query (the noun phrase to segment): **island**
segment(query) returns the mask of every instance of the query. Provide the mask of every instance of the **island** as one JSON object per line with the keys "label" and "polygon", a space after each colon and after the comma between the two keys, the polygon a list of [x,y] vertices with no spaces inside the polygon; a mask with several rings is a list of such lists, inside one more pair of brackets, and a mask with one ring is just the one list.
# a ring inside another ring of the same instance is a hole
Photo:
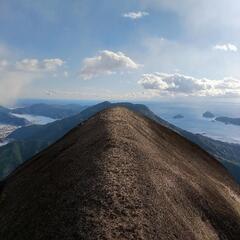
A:
{"label": "island", "polygon": [[233,118],[227,117],[221,116],[223,117],[218,117],[214,120],[227,124],[237,125],[240,126],[240,118]]}
{"label": "island", "polygon": [[180,119],[184,118],[184,116],[180,114],[175,115],[173,118],[176,119]]}
{"label": "island", "polygon": [[204,112],[202,116],[205,118],[213,118],[216,116],[214,114],[209,111],[206,111],[205,114]]}

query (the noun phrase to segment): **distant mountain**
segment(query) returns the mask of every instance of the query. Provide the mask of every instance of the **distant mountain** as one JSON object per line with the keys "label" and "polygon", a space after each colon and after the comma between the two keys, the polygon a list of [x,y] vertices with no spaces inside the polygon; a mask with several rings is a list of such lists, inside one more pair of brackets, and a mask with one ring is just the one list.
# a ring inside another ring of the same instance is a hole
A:
{"label": "distant mountain", "polygon": [[237,125],[240,126],[240,118],[236,118],[224,117],[218,117],[214,120],[227,124]]}
{"label": "distant mountain", "polygon": [[213,118],[216,116],[214,114],[208,111],[207,110],[204,114],[203,112],[203,117],[206,118]]}
{"label": "distant mountain", "polygon": [[240,235],[240,192],[239,187],[221,164],[206,152],[174,131],[146,117],[142,113],[153,115],[146,107],[141,105],[121,104],[142,112],[138,114],[116,104],[109,105],[113,107],[95,115],[89,114],[101,108],[105,108],[110,103],[104,103],[90,109],[90,113],[86,112],[82,119],[88,114],[92,115],[87,121],[75,127],[57,142],[22,165],[18,168],[0,184],[0,235],[3,240],[20,240],[27,239],[36,240],[49,239],[53,240],[66,239],[70,240],[81,239],[87,240],[100,239],[110,240],[115,239],[135,239],[150,240],[157,239],[182,240],[189,239],[193,240],[210,239],[238,240]]}
{"label": "distant mountain", "polygon": [[[228,143],[220,142],[198,134],[193,134],[176,127],[165,121],[157,116],[144,105],[140,104],[122,103],[116,103],[104,102],[88,108],[84,110],[77,115],[42,126],[34,125],[18,129],[11,134],[8,138],[16,140],[13,142],[0,148],[0,179],[7,175],[21,163],[22,163],[50,145],[55,142],[76,126],[91,117],[98,112],[111,107],[120,106],[124,106],[149,118],[177,132],[191,141],[195,143],[213,155],[223,163],[230,162],[237,166],[240,165],[240,145]],[[240,173],[232,172],[235,178],[240,182]],[[226,164],[227,169],[230,166]],[[232,167],[228,169],[231,171]]]}
{"label": "distant mountain", "polygon": [[43,116],[55,119],[61,119],[75,115],[85,109],[86,107],[81,106],[77,104],[59,105],[52,105],[46,104],[40,103],[42,104],[36,104],[22,108],[19,108],[12,110],[12,113],[21,114],[29,114],[34,115]]}
{"label": "distant mountain", "polygon": [[176,119],[180,119],[184,118],[184,116],[180,114],[175,115],[173,118]]}
{"label": "distant mountain", "polygon": [[26,119],[17,117],[12,115],[11,116],[11,112],[10,114],[7,109],[1,108],[0,109],[0,124],[3,124],[17,126],[25,126],[29,124],[29,123]]}

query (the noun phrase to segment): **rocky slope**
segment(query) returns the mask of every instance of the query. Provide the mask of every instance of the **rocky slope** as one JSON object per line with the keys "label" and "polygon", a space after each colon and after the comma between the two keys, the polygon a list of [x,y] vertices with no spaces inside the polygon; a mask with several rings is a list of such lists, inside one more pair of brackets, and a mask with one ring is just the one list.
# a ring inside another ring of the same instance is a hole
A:
{"label": "rocky slope", "polygon": [[223,166],[211,156],[198,147],[171,130],[145,117],[139,115],[123,107],[115,107],[103,111],[72,130],[60,140],[15,170],[0,186],[0,239],[10,240],[27,239],[122,239],[229,239],[239,239],[240,233],[240,190]]}

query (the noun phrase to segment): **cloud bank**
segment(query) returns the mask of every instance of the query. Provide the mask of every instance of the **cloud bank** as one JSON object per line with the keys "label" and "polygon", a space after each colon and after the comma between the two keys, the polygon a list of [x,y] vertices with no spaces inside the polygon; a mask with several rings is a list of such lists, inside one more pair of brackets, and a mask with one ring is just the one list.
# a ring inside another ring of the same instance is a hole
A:
{"label": "cloud bank", "polygon": [[152,91],[161,96],[204,96],[227,97],[233,97],[240,96],[240,79],[232,78],[230,77],[219,80],[213,80],[205,78],[197,78],[189,76],[179,74],[155,73],[149,74],[143,74],[141,78],[138,82],[144,89]]}
{"label": "cloud bank", "polygon": [[91,58],[86,58],[83,62],[83,66],[80,73],[80,77],[84,79],[85,80],[101,75],[107,75],[115,73],[118,71],[122,71],[138,69],[140,66],[139,64],[135,63],[132,59],[121,52],[113,52],[108,50],[105,50],[98,53],[100,54],[96,56]]}
{"label": "cloud bank", "polygon": [[149,13],[144,11],[139,11],[137,12],[130,12],[123,14],[123,17],[133,19],[131,20],[136,20],[144,17],[149,15]]}

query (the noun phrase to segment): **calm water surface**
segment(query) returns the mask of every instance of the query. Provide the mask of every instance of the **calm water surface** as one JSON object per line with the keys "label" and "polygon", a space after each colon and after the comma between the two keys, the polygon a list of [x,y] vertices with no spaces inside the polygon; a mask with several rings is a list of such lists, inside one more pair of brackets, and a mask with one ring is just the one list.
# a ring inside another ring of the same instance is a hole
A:
{"label": "calm water surface", "polygon": [[[240,126],[231,125],[227,125],[223,123],[216,121],[213,119],[207,119],[201,116],[206,111],[210,111],[217,117],[219,116],[236,117],[240,118],[240,104],[236,103],[212,103],[192,104],[194,105],[183,103],[145,103],[153,112],[162,118],[175,125],[185,130],[195,133],[199,133],[210,137],[218,140],[235,143],[240,143]],[[185,117],[181,119],[176,119],[172,118],[177,114],[181,114]]]}

